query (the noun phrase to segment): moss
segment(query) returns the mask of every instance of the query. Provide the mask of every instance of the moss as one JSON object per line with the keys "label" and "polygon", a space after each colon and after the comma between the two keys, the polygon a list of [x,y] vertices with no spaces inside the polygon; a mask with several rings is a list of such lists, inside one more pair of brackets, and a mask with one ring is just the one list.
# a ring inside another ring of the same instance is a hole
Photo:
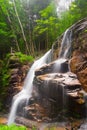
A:
{"label": "moss", "polygon": [[[8,94],[8,90],[10,85],[10,81],[11,73],[10,72],[12,64],[13,66],[14,64],[16,68],[17,68],[23,65],[28,64],[28,63],[33,61],[35,59],[31,56],[29,56],[21,53],[21,52],[17,52],[15,53],[7,54],[6,58],[2,61],[4,62],[0,61],[0,110],[3,110],[4,108],[3,102],[4,102],[7,95]],[[17,63],[17,67],[16,65]]]}
{"label": "moss", "polygon": [[20,52],[15,52],[17,53],[8,54],[6,58],[7,59],[8,59],[12,62],[18,62],[22,64],[28,63],[29,62],[33,62],[34,60],[34,58],[30,55],[26,55]]}
{"label": "moss", "polygon": [[0,125],[0,130],[26,130],[28,129],[24,126],[17,126],[13,124],[13,125],[8,126],[6,125]]}

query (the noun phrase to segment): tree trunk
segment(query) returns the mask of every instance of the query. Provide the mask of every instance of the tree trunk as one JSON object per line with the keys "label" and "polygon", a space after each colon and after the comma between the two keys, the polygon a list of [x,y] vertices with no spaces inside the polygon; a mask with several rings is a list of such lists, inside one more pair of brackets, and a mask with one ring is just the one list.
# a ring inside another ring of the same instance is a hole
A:
{"label": "tree trunk", "polygon": [[28,45],[24,32],[22,24],[18,14],[17,9],[15,4],[15,0],[13,0],[14,10],[15,10],[16,16],[18,20],[21,30],[23,37],[24,42],[25,42],[27,54],[31,53],[29,51]]}
{"label": "tree trunk", "polygon": [[[12,22],[8,13],[8,20],[10,24],[11,29],[14,35],[15,35],[14,28],[13,30]],[[15,41],[18,51],[20,51],[20,49],[16,36],[15,39],[14,37]]]}

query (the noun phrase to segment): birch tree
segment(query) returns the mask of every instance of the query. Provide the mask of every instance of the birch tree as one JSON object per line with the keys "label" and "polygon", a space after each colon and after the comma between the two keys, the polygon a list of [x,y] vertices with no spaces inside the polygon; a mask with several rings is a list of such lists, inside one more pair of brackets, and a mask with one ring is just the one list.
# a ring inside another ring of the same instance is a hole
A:
{"label": "birch tree", "polygon": [[26,53],[29,54],[30,53],[29,50],[28,44],[26,38],[22,24],[18,14],[15,2],[15,0],[13,0],[13,2],[15,13],[19,23],[20,28],[22,33],[23,39],[25,43],[26,49]]}

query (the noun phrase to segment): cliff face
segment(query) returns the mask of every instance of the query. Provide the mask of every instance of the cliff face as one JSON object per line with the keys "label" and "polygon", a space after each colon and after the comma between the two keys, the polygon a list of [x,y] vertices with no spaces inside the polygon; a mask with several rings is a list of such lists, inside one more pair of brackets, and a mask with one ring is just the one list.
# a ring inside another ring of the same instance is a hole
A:
{"label": "cliff face", "polygon": [[[75,73],[77,76],[79,80],[82,85],[83,89],[87,92],[87,18],[83,19],[78,22],[72,26],[71,25],[70,30],[72,30],[72,40],[71,47],[72,45],[71,52],[70,65],[71,71]],[[59,52],[62,39],[63,35],[61,37],[57,39],[55,43],[54,43],[52,47],[53,53],[53,60],[57,59],[58,57]]]}

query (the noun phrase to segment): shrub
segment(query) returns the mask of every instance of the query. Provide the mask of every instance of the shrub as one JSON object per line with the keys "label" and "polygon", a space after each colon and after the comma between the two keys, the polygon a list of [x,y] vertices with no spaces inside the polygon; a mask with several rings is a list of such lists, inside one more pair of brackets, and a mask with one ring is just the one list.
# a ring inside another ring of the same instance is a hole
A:
{"label": "shrub", "polygon": [[31,55],[26,55],[20,52],[16,52],[15,55],[18,59],[19,57],[19,61],[22,63],[25,62],[29,62],[27,61],[31,62],[35,60],[34,59]]}

